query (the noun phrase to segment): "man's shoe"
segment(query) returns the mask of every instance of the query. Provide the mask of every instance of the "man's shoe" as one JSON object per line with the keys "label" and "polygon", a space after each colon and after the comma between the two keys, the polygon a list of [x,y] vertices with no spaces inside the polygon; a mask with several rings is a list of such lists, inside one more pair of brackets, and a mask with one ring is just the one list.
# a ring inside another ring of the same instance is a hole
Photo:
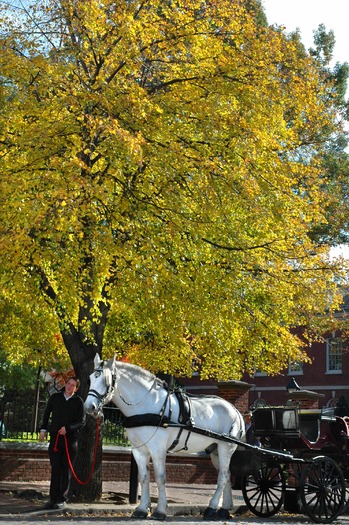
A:
{"label": "man's shoe", "polygon": [[57,509],[56,510],[65,508],[66,506],[66,502],[64,501],[62,502],[56,502],[53,507],[53,509]]}
{"label": "man's shoe", "polygon": [[46,510],[53,509],[55,504],[55,502],[53,501],[48,501],[44,506],[43,508]]}

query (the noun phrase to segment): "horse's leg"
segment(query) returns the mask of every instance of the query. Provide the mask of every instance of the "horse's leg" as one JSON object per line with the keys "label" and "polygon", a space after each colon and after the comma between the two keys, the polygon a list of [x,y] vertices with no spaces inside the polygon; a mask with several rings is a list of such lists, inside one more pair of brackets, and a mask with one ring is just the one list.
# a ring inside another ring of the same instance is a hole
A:
{"label": "horse's leg", "polygon": [[154,475],[157,486],[158,492],[158,498],[157,505],[152,514],[153,519],[162,520],[166,519],[167,506],[166,483],[166,450],[158,451],[157,449],[156,454],[152,454],[152,459],[154,471]]}
{"label": "horse's leg", "polygon": [[217,518],[219,519],[223,519],[225,520],[230,519],[230,512],[228,511],[232,510],[233,506],[232,491],[231,485],[231,481],[230,468],[229,470],[229,478],[223,490],[223,499],[221,508],[218,510],[217,514]]}
{"label": "horse's leg", "polygon": [[[229,519],[229,512],[233,507],[230,479],[230,461],[232,454],[232,448],[230,444],[220,442],[215,452],[211,454],[211,459],[213,464],[218,471],[217,482],[217,487],[209,503],[209,507],[205,510],[204,517],[207,519],[215,519],[218,517],[221,519]],[[222,494],[223,496],[223,501],[222,506],[217,516],[217,512],[220,501]]]}
{"label": "horse's leg", "polygon": [[138,479],[140,483],[141,487],[141,496],[139,505],[137,506],[132,515],[132,517],[136,518],[143,519],[147,518],[149,510],[151,505],[150,488],[150,475],[149,470],[150,454],[143,446],[142,450],[138,449],[133,449],[133,453],[138,469]]}

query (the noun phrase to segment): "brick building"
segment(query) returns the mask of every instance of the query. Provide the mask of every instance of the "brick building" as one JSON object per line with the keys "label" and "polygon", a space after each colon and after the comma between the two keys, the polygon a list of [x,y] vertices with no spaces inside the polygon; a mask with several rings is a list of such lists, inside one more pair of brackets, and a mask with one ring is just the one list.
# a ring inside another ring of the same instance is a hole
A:
{"label": "brick building", "polygon": [[[246,385],[241,392],[242,398],[239,402],[245,410],[248,406],[267,405],[284,405],[291,399],[301,402],[303,407],[333,407],[344,404],[345,415],[349,415],[349,340],[344,338],[339,332],[325,334],[322,342],[314,342],[307,348],[307,353],[311,359],[311,363],[290,363],[287,370],[281,371],[278,375],[272,376],[258,372],[252,377],[245,373],[241,379],[241,385]],[[232,398],[225,392],[224,383],[218,383],[214,381],[201,381],[198,375],[191,378],[181,378],[180,382],[191,394],[208,394],[221,395],[232,402]],[[300,389],[295,394],[290,395],[287,389],[293,377]],[[232,388],[232,384],[238,385],[239,381],[234,382],[227,382],[228,388]]]}
{"label": "brick building", "polygon": [[311,359],[311,363],[290,363],[288,369],[275,376],[271,376],[261,373],[256,373],[252,378],[246,375],[242,378],[247,382],[252,381],[254,385],[249,392],[249,401],[251,405],[266,404],[285,404],[291,397],[287,389],[293,378],[301,391],[293,395],[293,399],[301,399],[302,393],[307,394],[310,401],[313,393],[313,399],[318,398],[318,406],[334,407],[340,404],[349,405],[349,342],[338,333],[325,333],[323,342],[316,342],[308,347],[307,353]]}

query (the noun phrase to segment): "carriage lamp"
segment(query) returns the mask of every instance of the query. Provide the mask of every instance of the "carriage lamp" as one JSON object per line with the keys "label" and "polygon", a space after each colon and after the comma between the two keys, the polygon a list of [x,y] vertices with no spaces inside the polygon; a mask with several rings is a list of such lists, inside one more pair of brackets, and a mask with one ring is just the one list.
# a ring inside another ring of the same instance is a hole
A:
{"label": "carriage lamp", "polygon": [[293,377],[286,387],[287,390],[289,394],[291,394],[301,390],[300,386],[297,383]]}

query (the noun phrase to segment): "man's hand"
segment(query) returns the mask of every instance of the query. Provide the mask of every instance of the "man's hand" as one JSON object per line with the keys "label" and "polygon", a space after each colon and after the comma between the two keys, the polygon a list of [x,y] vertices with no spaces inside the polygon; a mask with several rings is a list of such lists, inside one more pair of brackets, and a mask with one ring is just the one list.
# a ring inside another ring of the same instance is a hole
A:
{"label": "man's hand", "polygon": [[67,434],[66,433],[66,429],[64,425],[63,428],[62,426],[58,432],[58,434],[63,435]]}

